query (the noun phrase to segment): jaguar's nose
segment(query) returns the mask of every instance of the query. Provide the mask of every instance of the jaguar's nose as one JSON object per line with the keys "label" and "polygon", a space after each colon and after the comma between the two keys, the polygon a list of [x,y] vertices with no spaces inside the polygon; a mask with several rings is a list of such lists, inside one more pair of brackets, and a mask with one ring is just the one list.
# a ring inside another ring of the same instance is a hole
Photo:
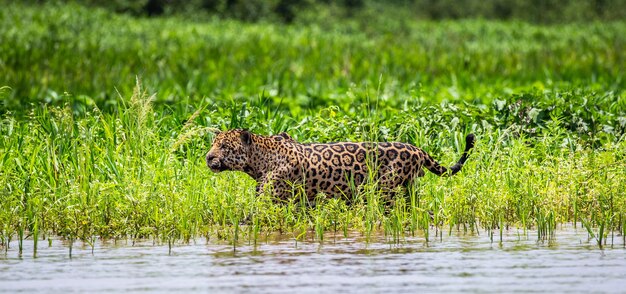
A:
{"label": "jaguar's nose", "polygon": [[211,165],[213,161],[216,157],[213,155],[209,153],[208,153],[206,157],[206,163],[208,167],[211,167]]}
{"label": "jaguar's nose", "polygon": [[206,163],[209,168],[213,171],[217,172],[222,170],[222,165],[218,157],[211,154],[207,154],[206,159]]}

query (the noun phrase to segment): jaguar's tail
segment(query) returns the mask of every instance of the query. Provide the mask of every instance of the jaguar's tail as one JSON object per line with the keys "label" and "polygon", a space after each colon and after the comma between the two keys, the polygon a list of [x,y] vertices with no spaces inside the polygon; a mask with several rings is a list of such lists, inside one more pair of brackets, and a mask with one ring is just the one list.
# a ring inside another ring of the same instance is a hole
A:
{"label": "jaguar's tail", "polygon": [[425,153],[426,156],[424,165],[428,170],[437,175],[442,176],[451,176],[459,172],[462,168],[469,156],[469,152],[474,146],[476,138],[474,134],[468,134],[466,137],[466,144],[465,149],[461,157],[456,164],[449,168],[442,166],[435,160],[429,155]]}

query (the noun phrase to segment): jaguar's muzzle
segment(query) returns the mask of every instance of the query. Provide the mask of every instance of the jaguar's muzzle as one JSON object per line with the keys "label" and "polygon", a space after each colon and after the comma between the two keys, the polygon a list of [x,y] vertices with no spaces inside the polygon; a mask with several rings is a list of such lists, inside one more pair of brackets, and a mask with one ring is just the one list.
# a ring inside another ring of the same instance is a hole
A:
{"label": "jaguar's muzzle", "polygon": [[214,172],[218,172],[226,170],[227,168],[220,160],[220,159],[216,157],[211,154],[207,154],[206,159],[207,166]]}

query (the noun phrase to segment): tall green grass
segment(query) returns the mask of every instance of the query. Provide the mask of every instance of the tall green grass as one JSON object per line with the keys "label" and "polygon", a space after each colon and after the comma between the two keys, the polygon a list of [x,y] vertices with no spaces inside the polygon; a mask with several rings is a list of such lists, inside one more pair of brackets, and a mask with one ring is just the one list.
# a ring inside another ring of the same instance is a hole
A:
{"label": "tall green grass", "polygon": [[[515,22],[499,22],[476,20],[429,22],[393,19],[381,14],[379,19],[366,19],[360,26],[348,19],[342,22],[287,26],[268,23],[249,24],[232,21],[196,22],[176,17],[145,19],[113,14],[104,10],[71,5],[32,6],[9,3],[0,11],[0,73],[0,86],[9,86],[12,90],[3,95],[2,111],[28,108],[33,103],[61,105],[69,99],[77,110],[87,109],[96,104],[105,111],[119,106],[118,91],[130,92],[137,75],[141,76],[144,86],[157,96],[157,107],[182,108],[181,97],[200,104],[207,96],[211,102],[249,101],[265,92],[274,106],[296,113],[327,106],[353,104],[366,95],[375,96],[381,75],[384,81],[380,94],[381,104],[401,107],[405,100],[418,99],[425,101],[453,101],[488,104],[502,96],[535,90],[570,91],[574,89],[623,95],[625,82],[623,69],[626,65],[626,26],[624,22],[592,23],[546,26]],[[355,98],[345,94],[352,91],[356,92]]]}
{"label": "tall green grass", "polygon": [[[209,147],[211,134],[198,123],[199,118],[210,114],[208,108],[200,109],[185,121],[153,112],[151,103],[154,99],[138,86],[130,98],[116,112],[104,113],[95,108],[78,117],[67,107],[35,107],[25,120],[6,115],[1,122],[0,185],[2,189],[0,205],[1,243],[7,245],[13,237],[22,240],[28,236],[37,239],[55,235],[92,244],[96,239],[150,238],[171,244],[178,241],[188,242],[199,236],[237,241],[257,241],[267,234],[279,231],[301,239],[311,230],[320,239],[330,230],[342,235],[356,230],[368,236],[376,232],[384,232],[391,240],[400,241],[406,234],[427,233],[434,226],[441,238],[445,231],[461,230],[473,232],[483,229],[493,232],[507,228],[538,229],[541,238],[550,239],[560,223],[577,223],[589,228],[600,228],[593,236],[603,245],[610,231],[623,230],[623,217],[626,212],[626,199],[621,188],[626,184],[626,144],[624,140],[605,143],[597,149],[583,148],[584,141],[548,130],[545,134],[530,139],[511,130],[481,131],[476,149],[461,173],[451,178],[440,178],[430,174],[418,180],[412,188],[390,204],[374,187],[367,187],[348,205],[344,200],[319,198],[311,206],[297,197],[286,203],[275,203],[269,194],[255,198],[253,181],[241,172],[211,173],[205,165],[204,154]],[[469,129],[457,128],[440,131],[443,135],[433,140],[414,135],[405,140],[424,147],[443,163],[455,162],[462,147],[462,137]],[[331,121],[336,128],[362,122],[361,112],[340,116],[307,116],[307,126],[322,128],[331,133],[337,130],[325,124]],[[402,133],[417,134],[424,129],[423,125],[397,122],[407,117],[377,121],[378,129],[390,129],[390,135],[380,134],[381,139],[402,139]],[[301,141],[310,141],[300,136],[307,130],[293,128],[291,133]],[[351,140],[367,139],[357,132]],[[251,108],[253,112],[262,114],[261,109]]]}
{"label": "tall green grass", "polygon": [[[98,239],[150,238],[170,245],[201,237],[254,243],[276,232],[292,235],[297,241],[311,237],[321,241],[329,231],[342,236],[357,230],[368,238],[382,232],[394,243],[409,235],[423,234],[430,241],[456,230],[471,233],[486,229],[495,242],[507,228],[538,230],[540,240],[553,239],[562,223],[573,223],[588,229],[592,241],[603,247],[612,243],[614,233],[626,231],[626,110],[623,74],[626,28],[623,22],[546,26],[471,20],[454,22],[406,22],[392,31],[379,19],[371,29],[360,31],[348,22],[322,26],[247,24],[229,21],[198,23],[177,18],[137,19],[97,10],[88,12],[79,6],[27,6],[12,3],[0,11],[0,114],[0,245],[5,247],[17,238],[20,252],[23,239],[39,240],[58,235],[72,242],[77,240],[92,244]],[[349,203],[341,199],[316,198],[315,205],[296,196],[285,203],[275,203],[270,195],[254,195],[254,181],[240,172],[212,174],[203,160],[212,138],[209,126],[223,129],[243,127],[264,135],[287,131],[300,142],[359,141],[404,141],[421,147],[445,165],[455,162],[463,148],[465,134],[476,132],[479,142],[462,172],[449,179],[428,174],[390,202],[377,190],[373,180]]]}

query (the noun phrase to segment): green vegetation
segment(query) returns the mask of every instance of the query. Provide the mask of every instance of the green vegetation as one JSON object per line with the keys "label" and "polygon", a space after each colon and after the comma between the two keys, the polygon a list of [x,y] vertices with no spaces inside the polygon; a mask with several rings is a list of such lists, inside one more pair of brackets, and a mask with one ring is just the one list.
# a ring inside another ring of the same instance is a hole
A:
{"label": "green vegetation", "polygon": [[110,1],[88,0],[22,0],[34,3],[75,3],[106,8],[112,11],[141,16],[184,15],[204,18],[211,17],[228,18],[249,21],[269,20],[290,23],[299,23],[312,21],[328,21],[328,19],[320,18],[320,14],[331,14],[338,17],[362,17],[369,14],[389,13],[386,17],[414,18],[436,20],[446,19],[477,18],[508,20],[521,20],[538,23],[557,23],[577,21],[600,21],[621,20],[626,18],[626,4],[621,0],[468,0],[461,1],[447,0],[390,0],[386,1],[364,0],[165,0],[120,0]]}
{"label": "green vegetation", "polygon": [[[27,6],[12,4],[0,10],[0,211],[0,245],[29,236],[36,240],[52,234],[92,243],[98,238],[153,238],[164,242],[187,241],[198,236],[254,242],[277,230],[301,239],[312,230],[319,239],[325,231],[374,233],[383,232],[394,241],[434,226],[439,233],[450,230],[477,231],[484,228],[497,237],[497,231],[512,227],[538,229],[542,238],[550,239],[560,224],[570,222],[585,226],[600,245],[612,231],[626,232],[626,111],[624,69],[626,65],[626,22],[542,26],[477,20],[421,22],[389,18],[351,19],[329,24],[283,26],[269,23],[248,24],[232,21],[196,22],[180,18],[140,19],[74,6]],[[463,171],[450,179],[426,175],[405,197],[398,197],[392,205],[385,205],[375,187],[370,187],[350,205],[339,199],[319,199],[313,207],[299,200],[277,205],[268,194],[255,198],[253,181],[241,173],[211,174],[203,161],[212,137],[207,127],[229,128],[244,127],[258,133],[271,134],[286,131],[301,142],[349,140],[396,140],[417,144],[445,164],[454,163],[463,147],[464,134],[476,132],[479,143]]]}
{"label": "green vegetation", "polygon": [[[505,99],[513,94],[528,93],[536,94],[581,91],[602,96],[606,93],[620,96],[625,88],[624,72],[626,45],[626,27],[623,22],[541,26],[526,24],[477,21],[414,22],[388,17],[348,20],[322,26],[286,26],[270,24],[243,24],[231,21],[197,23],[174,17],[165,19],[138,19],[75,6],[58,6],[30,7],[10,5],[0,11],[0,58],[1,84],[12,87],[2,95],[2,109],[31,108],[31,103],[62,105],[70,99],[76,108],[89,108],[96,104],[106,112],[117,106],[119,93],[131,93],[136,76],[140,76],[148,92],[157,93],[157,105],[167,104],[180,109],[181,99],[220,101],[246,101],[261,95],[270,96],[283,110],[298,115],[303,111],[332,105],[349,106],[357,102],[364,102],[363,97],[376,97],[380,81],[381,106],[400,107],[407,101],[464,101],[488,105],[496,99]],[[606,107],[617,99],[610,97],[598,107]],[[355,92],[352,97],[346,92]]]}

